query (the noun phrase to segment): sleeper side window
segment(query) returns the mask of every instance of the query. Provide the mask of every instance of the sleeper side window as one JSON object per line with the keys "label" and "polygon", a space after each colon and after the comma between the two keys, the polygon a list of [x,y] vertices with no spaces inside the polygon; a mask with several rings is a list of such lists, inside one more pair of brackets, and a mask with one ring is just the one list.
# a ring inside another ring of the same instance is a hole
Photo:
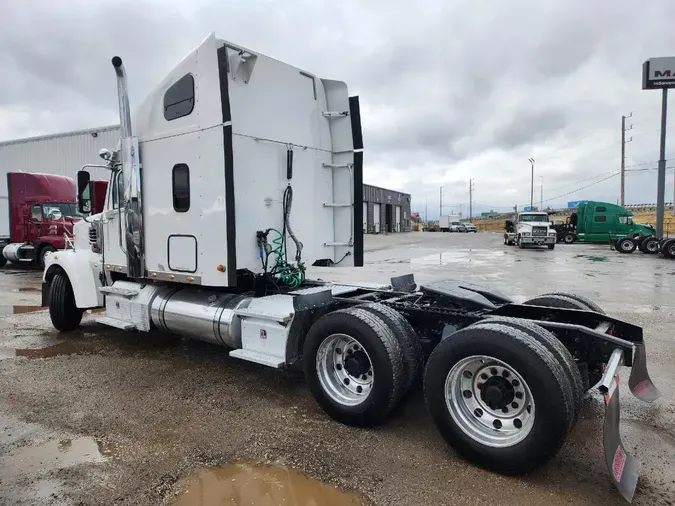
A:
{"label": "sleeper side window", "polygon": [[173,202],[173,207],[176,212],[188,212],[190,205],[190,194],[189,167],[185,164],[178,164],[173,167],[172,176]]}
{"label": "sleeper side window", "polygon": [[597,222],[606,222],[606,216],[602,215],[597,215],[599,216],[595,216],[594,221]]}
{"label": "sleeper side window", "polygon": [[195,102],[195,96],[194,77],[190,74],[186,74],[166,90],[164,97],[164,116],[167,121],[171,121],[191,114],[194,108]]}

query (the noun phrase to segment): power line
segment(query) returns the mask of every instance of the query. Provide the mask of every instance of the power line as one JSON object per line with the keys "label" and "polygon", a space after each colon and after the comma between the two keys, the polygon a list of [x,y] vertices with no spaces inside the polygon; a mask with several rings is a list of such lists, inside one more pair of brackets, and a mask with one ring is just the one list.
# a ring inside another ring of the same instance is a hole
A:
{"label": "power line", "polygon": [[550,202],[557,199],[573,194],[590,187],[605,181],[620,174],[619,170],[611,175],[582,187],[566,193],[559,195],[555,197],[544,200],[541,202]]}

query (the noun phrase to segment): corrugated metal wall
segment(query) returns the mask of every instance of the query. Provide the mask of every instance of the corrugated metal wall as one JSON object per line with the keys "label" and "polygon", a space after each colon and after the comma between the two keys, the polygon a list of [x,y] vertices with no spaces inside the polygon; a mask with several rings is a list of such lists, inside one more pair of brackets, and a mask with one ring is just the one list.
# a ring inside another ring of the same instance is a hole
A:
{"label": "corrugated metal wall", "polygon": [[[410,231],[411,227],[410,219],[411,217],[411,196],[409,194],[365,184],[363,186],[363,200],[366,204],[366,212],[364,216],[364,233],[382,233],[387,232],[387,212],[390,212],[389,220],[391,225],[391,232],[405,232]],[[379,205],[379,220],[375,220],[375,205]],[[400,218],[397,223],[396,216],[396,207],[400,207]]]}
{"label": "corrugated metal wall", "polygon": [[[120,135],[118,126],[107,126],[80,131],[12,141],[0,142],[0,180],[6,181],[6,173],[15,171],[38,172],[70,176],[74,178],[77,172],[85,164],[100,164],[104,162],[98,157],[98,152],[101,148],[116,149]],[[104,169],[90,169],[92,179],[109,179],[109,172]]]}

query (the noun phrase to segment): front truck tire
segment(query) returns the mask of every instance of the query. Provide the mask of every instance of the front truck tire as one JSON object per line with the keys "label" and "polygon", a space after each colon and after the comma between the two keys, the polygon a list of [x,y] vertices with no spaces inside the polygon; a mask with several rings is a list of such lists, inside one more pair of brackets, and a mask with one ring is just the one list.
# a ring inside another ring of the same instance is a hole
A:
{"label": "front truck tire", "polygon": [[555,247],[555,243],[553,244],[549,244],[548,247],[549,250],[553,250]]}
{"label": "front truck tire", "polygon": [[522,474],[537,469],[555,456],[564,443],[574,419],[574,399],[570,380],[555,355],[542,344],[521,330],[501,324],[487,322],[480,325],[472,325],[456,332],[441,342],[432,353],[428,361],[424,378],[425,402],[436,426],[446,441],[468,460],[485,468],[505,474]]}
{"label": "front truck tire", "polygon": [[83,310],[77,307],[71,283],[65,272],[57,272],[52,279],[49,294],[49,312],[52,323],[57,330],[62,331],[71,331],[79,327],[83,314]]}
{"label": "front truck tire", "polygon": [[0,250],[0,268],[4,267],[6,265],[7,261],[3,254],[3,250],[5,248],[3,248],[1,249]]}
{"label": "front truck tire", "polygon": [[404,387],[406,373],[402,351],[394,332],[384,319],[375,314],[361,308],[350,308],[332,312],[321,317],[312,325],[306,337],[303,349],[303,368],[310,392],[321,407],[332,419],[347,425],[365,427],[381,424],[405,392]]}

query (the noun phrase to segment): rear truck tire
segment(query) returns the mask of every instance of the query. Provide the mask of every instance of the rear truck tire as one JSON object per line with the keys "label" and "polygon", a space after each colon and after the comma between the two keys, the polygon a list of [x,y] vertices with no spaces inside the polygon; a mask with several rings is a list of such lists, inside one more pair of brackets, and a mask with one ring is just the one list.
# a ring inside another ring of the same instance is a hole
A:
{"label": "rear truck tire", "polygon": [[569,233],[565,235],[563,239],[563,242],[567,244],[572,244],[574,241],[574,235],[570,233]]}
{"label": "rear truck tire", "polygon": [[411,390],[419,386],[423,370],[423,353],[421,345],[417,335],[411,324],[407,321],[405,317],[395,310],[381,303],[368,303],[358,307],[378,316],[383,319],[392,330],[399,344],[403,355],[405,374],[403,390],[403,397]]}
{"label": "rear truck tire", "polygon": [[7,261],[8,260],[4,257],[2,249],[0,249],[0,268],[4,267],[6,265]]}
{"label": "rear truck tire", "polygon": [[79,327],[84,311],[76,306],[73,290],[70,282],[65,272],[57,272],[53,278],[50,286],[49,297],[49,312],[52,323],[57,330],[62,331],[71,331]]}
{"label": "rear truck tire", "polygon": [[657,238],[652,236],[643,240],[640,245],[640,249],[643,253],[648,254],[655,254],[659,252],[659,242]]}
{"label": "rear truck tire", "polygon": [[38,257],[35,259],[37,264],[41,267],[44,268],[46,260],[46,256],[51,253],[56,251],[57,250],[50,245],[45,245],[40,249],[38,253]]}
{"label": "rear truck tire", "polygon": [[[572,309],[590,310],[602,314],[606,314],[606,312],[597,304],[590,299],[580,294],[563,292],[550,292],[548,293],[544,293],[529,301],[525,302],[525,304],[542,305],[550,307],[554,307]],[[556,297],[550,303],[544,304],[536,304],[531,301],[550,296]],[[564,305],[554,305],[559,301],[558,296],[565,299]],[[568,298],[576,302],[575,307],[571,307],[568,303]]]}
{"label": "rear truck tire", "polygon": [[524,249],[525,247],[521,240],[521,238],[519,235],[517,238],[517,245],[519,249]]}
{"label": "rear truck tire", "polygon": [[549,244],[548,247],[549,250],[553,250],[555,247],[555,243],[553,244]]}
{"label": "rear truck tire", "polygon": [[675,239],[669,239],[662,243],[661,244],[661,252],[665,258],[671,259],[675,259]]}
{"label": "rear truck tire", "polygon": [[505,474],[517,475],[535,470],[555,456],[564,443],[574,418],[574,399],[569,378],[555,356],[542,344],[523,331],[506,325],[486,322],[480,325],[472,325],[460,330],[441,342],[431,354],[425,371],[424,388],[426,405],[440,433],[459,453],[472,462],[485,468]]}
{"label": "rear truck tire", "polygon": [[641,239],[638,244],[637,247],[638,250],[644,253],[646,253],[645,249],[644,248],[645,245],[647,240],[653,237],[654,236],[649,235],[642,238]]}
{"label": "rear truck tire", "polygon": [[343,424],[364,427],[373,426],[383,423],[404,392],[405,365],[401,348],[392,329],[383,318],[361,308],[349,308],[332,312],[321,317],[312,325],[306,337],[303,350],[303,367],[309,389],[317,402],[330,417]]}
{"label": "rear truck tire", "polygon": [[574,399],[574,414],[570,431],[577,422],[579,415],[585,387],[579,368],[570,352],[558,338],[551,332],[533,322],[516,318],[500,317],[492,317],[475,324],[477,326],[488,323],[496,323],[517,329],[527,334],[532,338],[541,344],[550,352],[551,352],[563,368],[570,382]]}
{"label": "rear truck tire", "polygon": [[637,247],[637,242],[633,240],[633,239],[629,237],[625,237],[617,240],[616,245],[616,249],[621,253],[627,254],[634,252]]}

